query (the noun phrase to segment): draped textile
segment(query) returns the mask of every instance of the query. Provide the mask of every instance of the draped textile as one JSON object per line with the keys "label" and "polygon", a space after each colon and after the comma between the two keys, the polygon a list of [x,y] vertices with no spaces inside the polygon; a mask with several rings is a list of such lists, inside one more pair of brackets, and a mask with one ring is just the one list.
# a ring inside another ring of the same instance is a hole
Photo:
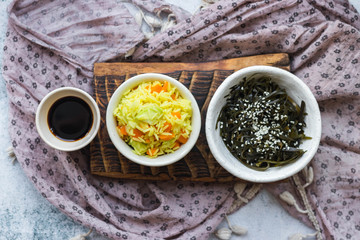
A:
{"label": "draped textile", "polygon": [[[192,16],[178,8],[160,1],[135,1],[128,3],[121,1],[50,1],[14,0],[9,8],[9,24],[4,47],[3,72],[10,104],[9,113],[9,129],[14,151],[26,174],[43,196],[68,216],[112,239],[156,239],[167,238],[192,239],[206,239],[215,229],[233,203],[234,197],[233,183],[149,182],[104,178],[91,175],[89,171],[89,149],[67,153],[52,149],[40,139],[35,126],[35,112],[40,100],[50,91],[63,86],[72,86],[93,93],[92,67],[94,63],[112,60],[123,60],[125,54],[135,47],[135,51],[129,59],[133,61],[150,61],[154,60],[195,62],[279,52],[289,53],[291,58],[291,70],[309,86],[319,103],[323,122],[321,143],[318,151],[312,162],[315,175],[314,183],[307,188],[306,195],[322,230],[321,235],[326,239],[355,239],[360,237],[359,189],[360,153],[360,78],[358,69],[360,57],[360,26],[359,13],[346,1],[307,1],[303,0],[263,1],[219,1]],[[130,3],[146,11],[157,13],[164,11],[174,13],[178,24],[146,41],[140,27],[128,9]],[[286,190],[294,194],[300,203],[302,199],[297,195],[295,183],[291,180],[264,185],[276,196]],[[285,209],[308,225],[312,224],[306,215],[299,213],[292,207],[284,204]]]}

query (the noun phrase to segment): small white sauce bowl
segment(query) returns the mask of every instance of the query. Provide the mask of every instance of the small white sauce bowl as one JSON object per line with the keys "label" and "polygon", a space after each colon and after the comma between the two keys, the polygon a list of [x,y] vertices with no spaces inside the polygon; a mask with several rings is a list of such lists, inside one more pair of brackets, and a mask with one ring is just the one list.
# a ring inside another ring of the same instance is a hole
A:
{"label": "small white sauce bowl", "polygon": [[[173,78],[162,74],[152,73],[148,73],[135,76],[127,80],[119,86],[112,96],[107,107],[106,116],[106,124],[108,133],[112,142],[119,152],[132,161],[139,164],[152,167],[158,167],[172,164],[186,156],[191,150],[197,141],[201,127],[201,117],[198,105],[193,95],[182,83]],[[129,89],[133,88],[144,82],[149,82],[151,81],[158,81],[162,82],[167,81],[173,86],[178,89],[182,97],[191,101],[192,113],[192,123],[191,121],[192,129],[188,141],[172,153],[165,154],[154,158],[150,158],[146,156],[140,156],[133,152],[132,147],[127,144],[119,135],[116,130],[117,122],[113,114],[121,99],[123,94]]]}
{"label": "small white sauce bowl", "polygon": [[[41,101],[37,109],[36,116],[36,127],[38,132],[40,136],[50,147],[63,151],[73,151],[78,150],[86,146],[93,140],[97,133],[99,129],[100,125],[100,112],[98,107],[95,101],[89,94],[82,90],[77,88],[71,87],[62,87],[48,93]],[[92,125],[90,129],[85,136],[78,140],[70,141],[63,140],[57,137],[51,132],[50,127],[48,123],[48,114],[51,107],[56,101],[62,98],[71,96],[80,98],[88,104],[92,112],[93,117],[93,121]]]}
{"label": "small white sauce bowl", "polygon": [[[297,173],[305,167],[311,160],[315,154],[319,145],[321,134],[321,117],[317,101],[308,87],[303,81],[293,74],[285,70],[279,68],[267,66],[252,66],[237,71],[225,79],[216,91],[209,104],[206,118],[205,127],[207,141],[212,154],[221,166],[225,168],[228,172],[241,179],[253,182],[262,183],[279,181],[289,177]],[[233,156],[231,152],[226,147],[220,135],[220,130],[216,126],[219,114],[226,102],[226,97],[230,92],[230,88],[242,81],[244,77],[249,77],[256,73],[270,77],[273,81],[286,90],[287,93],[299,106],[302,100],[306,103],[305,111],[308,115],[305,116],[306,129],[304,128],[305,134],[313,139],[303,141],[299,148],[305,151],[303,155],[295,161],[286,165],[278,167],[272,167],[264,171],[260,171],[252,169],[246,166]]]}

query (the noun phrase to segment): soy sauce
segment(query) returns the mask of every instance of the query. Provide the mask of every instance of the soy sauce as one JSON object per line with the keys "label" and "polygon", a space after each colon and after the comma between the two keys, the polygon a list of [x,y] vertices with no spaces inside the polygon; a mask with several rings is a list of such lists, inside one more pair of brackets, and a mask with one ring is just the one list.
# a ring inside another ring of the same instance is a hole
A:
{"label": "soy sauce", "polygon": [[52,133],[58,138],[65,141],[75,141],[80,139],[84,137],[89,131],[93,123],[93,115],[90,106],[83,100],[77,97],[69,96],[70,97],[65,97],[58,100],[51,106],[48,115],[48,125]]}

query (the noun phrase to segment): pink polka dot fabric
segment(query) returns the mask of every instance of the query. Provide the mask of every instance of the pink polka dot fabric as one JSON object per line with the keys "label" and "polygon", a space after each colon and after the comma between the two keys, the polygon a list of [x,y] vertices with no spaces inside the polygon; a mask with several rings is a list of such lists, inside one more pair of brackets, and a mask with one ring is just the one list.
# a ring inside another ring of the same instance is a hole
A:
{"label": "pink polka dot fabric", "polygon": [[[15,153],[24,171],[44,197],[70,217],[112,239],[160,239],[167,238],[190,239],[206,239],[214,231],[233,202],[233,183],[146,182],[95,177],[89,173],[89,149],[68,153],[55,150],[46,145],[40,138],[35,128],[35,112],[40,100],[50,91],[63,86],[72,86],[93,93],[92,67],[94,63],[113,60],[123,60],[126,53],[132,48],[137,47],[130,61],[175,61],[198,62],[261,54],[282,52],[290,54],[291,70],[309,86],[319,103],[323,123],[321,144],[312,163],[315,176],[314,182],[307,189],[306,195],[320,225],[322,237],[326,239],[360,239],[359,189],[360,153],[360,73],[360,26],[359,13],[346,1],[335,0],[331,1],[291,0],[246,2],[229,0],[219,1],[192,16],[180,9],[160,1],[133,1],[132,3],[149,12],[172,11],[177,17],[178,24],[164,31],[147,41],[136,22],[122,1],[43,1],[17,0],[9,6],[9,24],[4,45],[3,76],[6,81],[10,105],[9,129]],[[290,180],[264,185],[276,196],[285,190],[296,194],[294,182]],[[284,204],[285,208],[296,217],[311,225],[307,216]]]}

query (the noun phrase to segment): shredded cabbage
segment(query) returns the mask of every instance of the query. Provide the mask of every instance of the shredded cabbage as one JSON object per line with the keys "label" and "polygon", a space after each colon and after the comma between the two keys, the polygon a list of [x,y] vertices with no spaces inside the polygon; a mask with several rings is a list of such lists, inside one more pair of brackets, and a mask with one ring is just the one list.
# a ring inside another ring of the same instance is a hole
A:
{"label": "shredded cabbage", "polygon": [[176,87],[171,86],[169,82],[152,81],[142,83],[136,87],[124,93],[117,108],[113,112],[118,124],[117,130],[121,138],[131,146],[136,154],[141,155],[145,155],[152,158],[175,151],[183,144],[187,141],[192,130],[191,123],[192,113],[191,102],[183,98]]}

